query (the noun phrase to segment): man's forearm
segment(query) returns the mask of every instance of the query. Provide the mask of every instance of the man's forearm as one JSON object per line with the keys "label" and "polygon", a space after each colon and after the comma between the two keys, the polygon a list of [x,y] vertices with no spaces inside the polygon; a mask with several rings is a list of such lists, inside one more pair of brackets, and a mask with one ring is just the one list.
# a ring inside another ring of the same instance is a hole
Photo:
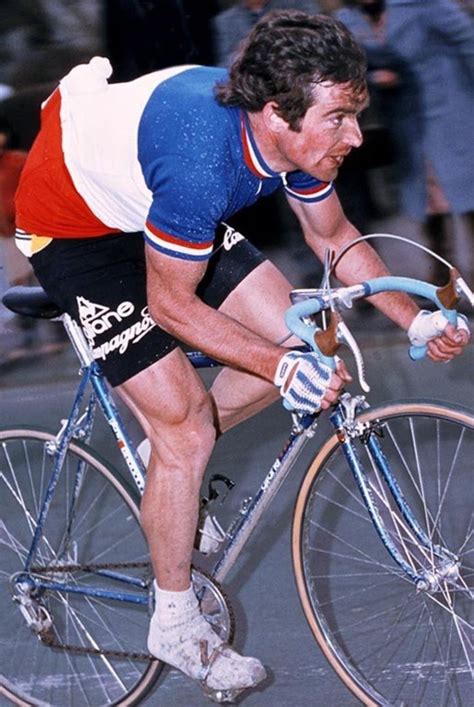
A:
{"label": "man's forearm", "polygon": [[[353,246],[343,257],[337,266],[334,274],[345,285],[355,284],[368,279],[389,275],[390,273],[385,264],[368,242],[362,242]],[[407,330],[419,310],[416,304],[410,297],[403,293],[390,292],[374,296],[369,299],[380,311],[402,328]],[[360,235],[351,225],[340,237],[326,240],[306,238],[308,244],[320,259],[324,259],[324,251],[328,247],[337,252],[343,247],[347,245]]]}
{"label": "man's forearm", "polygon": [[174,304],[173,309],[167,312],[161,307],[150,305],[150,311],[155,321],[163,328],[181,341],[226,365],[252,373],[266,380],[273,382],[278,362],[287,350],[259,336],[228,316],[208,306],[196,296],[182,304]]}
{"label": "man's forearm", "polygon": [[[366,241],[354,246],[348,254],[343,257],[336,269],[335,275],[345,284],[352,284],[373,278],[389,275],[389,271],[374,249]],[[368,299],[383,313],[403,329],[407,330],[420,309],[407,294],[394,292],[387,292]]]}

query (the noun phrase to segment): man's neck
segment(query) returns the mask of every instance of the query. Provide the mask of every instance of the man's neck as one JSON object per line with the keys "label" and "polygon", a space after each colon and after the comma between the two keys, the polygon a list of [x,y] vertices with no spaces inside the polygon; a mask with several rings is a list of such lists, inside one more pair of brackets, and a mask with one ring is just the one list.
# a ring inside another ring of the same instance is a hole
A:
{"label": "man's neck", "polygon": [[281,155],[277,142],[277,138],[276,134],[269,130],[265,122],[263,115],[259,112],[251,113],[247,113],[253,137],[260,153],[268,166],[275,172],[283,173],[293,168],[291,164]]}

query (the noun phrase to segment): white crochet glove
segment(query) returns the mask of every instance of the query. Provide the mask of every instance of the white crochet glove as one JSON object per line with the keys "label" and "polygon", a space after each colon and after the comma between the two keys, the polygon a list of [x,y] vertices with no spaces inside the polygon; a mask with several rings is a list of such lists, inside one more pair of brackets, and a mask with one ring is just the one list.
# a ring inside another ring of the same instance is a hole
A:
{"label": "white crochet glove", "polygon": [[[448,321],[441,311],[430,312],[426,310],[421,310],[413,320],[408,330],[407,334],[411,344],[414,346],[424,346],[431,340],[441,335],[446,327]],[[457,324],[458,329],[470,332],[466,317],[462,315],[458,315]]]}
{"label": "white crochet glove", "polygon": [[274,383],[280,388],[280,393],[284,400],[284,405],[287,409],[310,413],[318,411],[333,372],[329,366],[321,362],[317,354],[312,352],[306,353],[291,351],[280,359],[274,379]]}

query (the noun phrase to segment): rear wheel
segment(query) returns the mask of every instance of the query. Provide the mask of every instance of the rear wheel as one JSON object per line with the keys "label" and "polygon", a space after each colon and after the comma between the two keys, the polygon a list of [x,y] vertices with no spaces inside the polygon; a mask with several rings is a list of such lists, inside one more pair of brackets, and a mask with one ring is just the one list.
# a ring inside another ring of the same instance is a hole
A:
{"label": "rear wheel", "polygon": [[[1,517],[0,590],[2,693],[14,703],[66,706],[87,705],[133,704],[144,696],[157,677],[162,666],[159,661],[149,659],[146,644],[149,619],[147,600],[152,578],[147,545],[139,524],[139,499],[137,494],[87,446],[74,442],[69,446],[30,573],[23,572],[37,522],[40,507],[54,463],[54,436],[46,432],[24,429],[0,430],[0,489]],[[68,583],[72,589],[91,588],[137,595],[145,604],[133,603],[55,589],[35,590],[33,581],[39,577],[52,584]],[[80,474],[79,487],[74,488],[78,470]]]}
{"label": "rear wheel", "polygon": [[[473,630],[474,565],[473,501],[474,415],[443,405],[424,403],[400,403],[369,411],[357,418],[366,432],[353,442],[368,473],[372,492],[382,513],[389,534],[415,573],[425,569],[429,587],[419,589],[391,557],[374,528],[336,436],[332,436],[315,457],[302,483],[295,510],[293,533],[293,553],[296,581],[307,620],[316,639],[328,659],[346,685],[363,703],[373,705],[465,705],[471,700],[474,665]],[[434,555],[423,547],[391,498],[367,443],[367,427],[375,435],[395,477],[418,522],[433,543],[448,549],[453,557],[442,572]],[[437,581],[429,574],[437,566]]]}

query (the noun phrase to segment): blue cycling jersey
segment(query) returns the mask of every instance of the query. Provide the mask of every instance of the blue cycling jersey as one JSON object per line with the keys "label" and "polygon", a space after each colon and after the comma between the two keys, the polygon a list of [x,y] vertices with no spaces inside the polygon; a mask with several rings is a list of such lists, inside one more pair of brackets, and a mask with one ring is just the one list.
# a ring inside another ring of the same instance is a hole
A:
{"label": "blue cycling jersey", "polygon": [[[266,164],[254,139],[246,111],[219,105],[214,95],[215,83],[226,78],[226,70],[195,66],[180,66],[152,73],[130,82],[119,84],[108,84],[111,68],[108,60],[95,57],[89,64],[76,67],[60,82],[60,98],[45,116],[39,143],[25,171],[29,189],[21,188],[19,199],[20,227],[30,233],[59,238],[96,236],[114,231],[143,231],[151,247],[173,257],[195,260],[206,260],[212,253],[216,228],[220,222],[284,185],[288,197],[311,202],[327,198],[333,186],[300,172],[277,174]],[[42,220],[41,204],[31,204],[31,193],[46,195],[47,209]],[[73,182],[66,193],[66,182],[59,161]],[[54,136],[60,133],[60,142],[54,143]],[[53,153],[56,172],[51,171]],[[57,188],[50,187],[56,177]]]}

